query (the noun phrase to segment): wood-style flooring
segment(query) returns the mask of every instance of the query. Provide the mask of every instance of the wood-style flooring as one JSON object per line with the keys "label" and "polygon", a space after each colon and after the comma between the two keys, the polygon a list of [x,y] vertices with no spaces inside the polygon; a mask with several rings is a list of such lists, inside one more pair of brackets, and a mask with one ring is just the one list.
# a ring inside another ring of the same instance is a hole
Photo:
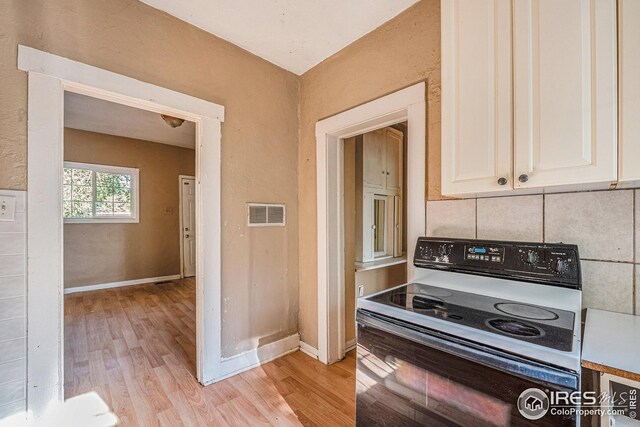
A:
{"label": "wood-style flooring", "polygon": [[119,418],[121,426],[255,426],[259,425],[290,426],[345,426],[354,424],[355,410],[355,355],[352,351],[345,360],[327,367],[299,351],[204,388],[195,379],[195,279],[186,279],[160,284],[149,284],[65,295],[65,398],[93,391],[97,392]]}

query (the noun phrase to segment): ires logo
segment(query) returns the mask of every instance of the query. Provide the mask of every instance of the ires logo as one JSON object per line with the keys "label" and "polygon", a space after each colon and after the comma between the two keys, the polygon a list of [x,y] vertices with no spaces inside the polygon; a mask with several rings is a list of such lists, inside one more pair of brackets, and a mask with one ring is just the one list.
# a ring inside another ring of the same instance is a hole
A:
{"label": "ires logo", "polygon": [[569,392],[567,391],[552,391],[547,393],[541,389],[535,388],[529,388],[521,393],[517,402],[517,406],[520,413],[523,417],[529,420],[539,420],[549,412],[553,415],[575,415],[597,413],[600,409],[592,409],[588,411],[581,410],[579,406],[598,407],[598,396],[596,392],[586,392],[582,393],[578,391]]}
{"label": "ires logo", "polygon": [[529,388],[521,393],[517,402],[517,406],[519,411],[523,417],[529,420],[537,420],[543,417],[549,411],[549,399],[543,390],[535,388]]}

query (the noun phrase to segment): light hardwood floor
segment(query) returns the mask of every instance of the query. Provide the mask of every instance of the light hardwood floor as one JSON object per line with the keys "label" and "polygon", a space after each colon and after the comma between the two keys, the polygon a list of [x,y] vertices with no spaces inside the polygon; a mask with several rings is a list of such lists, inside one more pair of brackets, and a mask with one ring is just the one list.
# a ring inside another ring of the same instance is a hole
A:
{"label": "light hardwood floor", "polygon": [[327,367],[299,351],[254,369],[207,387],[202,387],[195,379],[195,282],[192,278],[163,284],[151,284],[65,295],[65,394],[67,398],[91,391],[97,392],[118,416],[122,426],[221,426],[270,425],[345,426],[354,424],[355,410],[355,354],[351,351],[345,360]]}

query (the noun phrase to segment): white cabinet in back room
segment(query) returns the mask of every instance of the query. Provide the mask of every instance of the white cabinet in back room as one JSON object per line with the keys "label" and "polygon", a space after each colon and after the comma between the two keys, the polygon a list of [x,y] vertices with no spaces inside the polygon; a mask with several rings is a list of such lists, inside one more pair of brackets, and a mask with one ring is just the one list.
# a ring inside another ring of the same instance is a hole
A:
{"label": "white cabinet in back room", "polygon": [[536,189],[565,188],[582,185],[591,188],[608,188],[617,178],[617,93],[616,0],[442,0],[442,194],[453,196],[491,195],[517,189]]}
{"label": "white cabinet in back room", "polygon": [[619,187],[635,187],[640,186],[640,0],[618,0],[618,23],[619,29],[618,33],[619,39],[618,43],[619,67],[619,129],[620,151]]}
{"label": "white cabinet in back room", "polygon": [[363,151],[369,154],[363,158],[363,185],[370,188],[377,189],[384,189],[386,185],[386,159],[385,136],[384,129],[380,129],[363,135]]}
{"label": "white cabinet in back room", "polygon": [[356,261],[366,263],[382,258],[402,256],[403,252],[402,232],[403,228],[402,213],[402,201],[404,174],[404,133],[396,129],[387,127],[356,137],[356,171],[355,175],[356,217]]}
{"label": "white cabinet in back room", "polygon": [[403,134],[400,132],[389,128],[385,128],[386,162],[386,189],[392,191],[400,192],[402,190],[403,182]]}
{"label": "white cabinet in back room", "polygon": [[454,195],[489,191],[497,192],[511,189],[512,140],[511,73],[511,0],[443,0],[441,4],[442,38],[442,193]]}

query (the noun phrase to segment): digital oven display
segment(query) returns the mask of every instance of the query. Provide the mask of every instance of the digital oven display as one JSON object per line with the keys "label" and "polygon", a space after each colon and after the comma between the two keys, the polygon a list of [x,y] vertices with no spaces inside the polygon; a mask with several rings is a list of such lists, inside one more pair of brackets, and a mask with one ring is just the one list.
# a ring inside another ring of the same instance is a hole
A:
{"label": "digital oven display", "polygon": [[489,247],[467,246],[465,249],[465,259],[475,261],[482,261],[492,263],[502,263],[504,259],[504,248],[500,247]]}

